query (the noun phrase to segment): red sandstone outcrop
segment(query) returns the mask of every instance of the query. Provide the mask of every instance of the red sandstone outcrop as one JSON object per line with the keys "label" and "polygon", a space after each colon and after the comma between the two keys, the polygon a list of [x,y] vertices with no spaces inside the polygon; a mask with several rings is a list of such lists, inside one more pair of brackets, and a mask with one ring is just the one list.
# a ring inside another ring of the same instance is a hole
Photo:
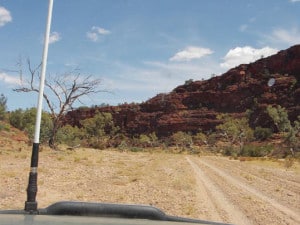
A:
{"label": "red sandstone outcrop", "polygon": [[[73,125],[79,125],[79,121],[93,116],[97,110],[101,112],[109,112],[112,114],[115,124],[121,128],[121,131],[130,136],[154,132],[159,136],[167,136],[175,132],[180,131],[190,132],[194,133],[200,130],[206,131],[213,130],[221,122],[215,117],[220,113],[231,113],[237,116],[243,114],[248,110],[252,111],[250,122],[252,126],[257,126],[268,127],[272,125],[271,120],[265,112],[266,105],[281,105],[287,109],[291,120],[295,120],[300,113],[300,45],[296,45],[286,50],[281,51],[274,55],[249,64],[244,64],[232,69],[220,76],[217,76],[205,81],[190,81],[183,85],[177,87],[171,92],[167,94],[159,94],[145,102],[140,104],[128,104],[98,108],[84,109],[79,109],[68,113],[65,118],[65,123]],[[272,77],[275,85],[269,86],[268,83]]]}

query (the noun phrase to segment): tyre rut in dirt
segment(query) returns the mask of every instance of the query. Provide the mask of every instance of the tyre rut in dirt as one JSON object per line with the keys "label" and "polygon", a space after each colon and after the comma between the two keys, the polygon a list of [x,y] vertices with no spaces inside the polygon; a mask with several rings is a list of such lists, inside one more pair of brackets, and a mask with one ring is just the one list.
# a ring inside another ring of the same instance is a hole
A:
{"label": "tyre rut in dirt", "polygon": [[[205,202],[211,210],[216,211],[211,213],[215,213],[225,222],[236,224],[240,224],[247,225],[252,223],[246,216],[243,212],[239,210],[238,206],[233,204],[227,197],[225,193],[221,189],[221,188],[212,181],[207,174],[202,171],[201,168],[188,157],[186,159],[193,169],[195,173],[197,181],[203,185],[206,190],[206,192],[200,194],[208,194],[207,198],[210,199]],[[210,206],[213,204],[214,208]],[[199,193],[201,190],[199,188]]]}
{"label": "tyre rut in dirt", "polygon": [[237,188],[246,192],[250,193],[251,196],[254,196],[261,201],[264,202],[277,210],[284,214],[287,221],[289,221],[293,224],[299,224],[300,222],[300,214],[283,205],[277,201],[267,196],[259,190],[253,187],[246,183],[245,183],[238,179],[233,177],[232,174],[229,174],[220,169],[208,162],[203,160],[204,159],[199,158],[198,162],[217,174],[218,176],[223,178],[228,183],[229,183]]}

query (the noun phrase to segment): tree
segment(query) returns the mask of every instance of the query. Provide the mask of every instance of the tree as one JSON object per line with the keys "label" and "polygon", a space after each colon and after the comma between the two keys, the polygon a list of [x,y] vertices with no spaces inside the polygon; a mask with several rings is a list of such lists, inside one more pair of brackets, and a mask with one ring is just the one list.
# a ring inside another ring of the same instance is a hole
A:
{"label": "tree", "polygon": [[275,125],[279,132],[286,132],[290,131],[291,127],[291,123],[288,117],[287,111],[282,107],[279,105],[275,106],[277,107],[273,107],[270,105],[268,105],[266,110],[267,110],[268,115],[271,117]]}
{"label": "tree", "polygon": [[[66,112],[72,109],[74,103],[78,101],[78,102],[82,103],[81,101],[82,97],[105,91],[99,89],[100,83],[100,79],[93,79],[92,76],[81,75],[78,69],[70,72],[53,76],[48,76],[45,80],[45,89],[43,97],[50,111],[51,116],[53,125],[50,135],[48,144],[52,148],[56,148],[56,136],[59,129],[63,126],[62,120]],[[21,68],[20,71],[20,76],[21,82],[20,87],[13,89],[14,91],[19,92],[34,92],[38,93],[40,89],[36,86],[38,82],[36,81],[40,79],[39,68],[40,66],[33,68],[31,65],[30,60],[27,60],[29,74],[29,79],[23,79],[23,73]],[[19,64],[22,68],[22,63]]]}
{"label": "tree", "polygon": [[82,132],[87,136],[85,137],[88,141],[90,146],[96,148],[101,148],[105,147],[106,143],[105,144],[106,140],[107,137],[111,138],[118,131],[118,127],[114,126],[114,124],[112,116],[110,113],[103,113],[97,112],[93,118],[89,118],[81,121],[80,122],[84,131]]}
{"label": "tree", "polygon": [[[31,108],[26,110],[18,109],[16,110],[11,112],[9,117],[9,121],[11,125],[21,130],[26,132],[29,138],[32,140],[34,136],[34,129],[36,114],[36,108]],[[42,117],[40,135],[40,139],[42,143],[44,143],[48,141],[52,130],[52,120],[50,114],[46,112],[42,112]]]}
{"label": "tree", "polygon": [[299,148],[300,146],[299,134],[300,132],[300,116],[297,117],[297,121],[296,119],[293,124],[291,122],[288,117],[288,114],[285,108],[284,108],[279,105],[275,106],[277,107],[268,106],[267,108],[267,112],[272,119],[279,132],[282,132],[284,136],[284,142],[289,146],[291,150],[293,155],[294,154],[294,150]]}
{"label": "tree", "polygon": [[240,147],[240,153],[245,143],[246,142],[252,140],[253,136],[253,131],[249,126],[248,119],[244,117],[242,118],[234,118],[231,116],[226,114],[222,114],[217,117],[217,118],[224,121],[223,122],[223,123],[217,126],[217,128],[221,133],[223,137],[224,137],[229,141],[231,146],[236,143],[238,143]]}
{"label": "tree", "polygon": [[192,136],[187,133],[181,131],[177,131],[179,132],[174,133],[171,137],[174,142],[175,143],[177,147],[181,147],[182,150],[184,150],[188,147],[191,147],[193,144]]}
{"label": "tree", "polygon": [[5,115],[7,108],[7,104],[6,106],[7,102],[7,98],[2,94],[0,96],[0,120],[4,120],[5,119]]}

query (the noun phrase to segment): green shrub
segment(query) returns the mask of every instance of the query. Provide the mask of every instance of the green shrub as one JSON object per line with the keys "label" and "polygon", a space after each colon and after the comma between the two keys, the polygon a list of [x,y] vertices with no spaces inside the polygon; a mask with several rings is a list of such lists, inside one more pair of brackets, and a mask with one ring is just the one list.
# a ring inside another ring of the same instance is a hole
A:
{"label": "green shrub", "polygon": [[272,136],[273,132],[272,133],[272,129],[268,128],[264,128],[259,126],[260,127],[256,127],[254,131],[254,136],[256,140],[258,140],[262,141],[267,139]]}
{"label": "green shrub", "polygon": [[126,140],[122,140],[118,146],[118,149],[122,151],[124,151],[128,149],[128,144]]}
{"label": "green shrub", "polygon": [[190,134],[180,131],[179,131],[175,133],[171,136],[172,141],[176,144],[176,146],[181,148],[184,149],[188,147],[191,147],[193,144],[192,136]]}
{"label": "green shrub", "polygon": [[201,132],[198,132],[197,134],[193,136],[194,141],[199,144],[201,145],[209,143],[207,141],[208,138],[207,135]]}
{"label": "green shrub", "polygon": [[80,144],[83,136],[83,133],[81,129],[75,126],[75,127],[70,126],[72,125],[67,125],[60,128],[57,133],[57,141],[60,143],[66,144],[69,146],[75,146]]}
{"label": "green shrub", "polygon": [[238,153],[238,148],[237,148],[233,146],[226,146],[224,149],[224,150],[223,154],[227,156],[230,156],[237,157]]}
{"label": "green shrub", "polygon": [[151,140],[150,137],[144,134],[141,134],[139,137],[138,141],[141,145],[146,147],[150,145],[151,144]]}
{"label": "green shrub", "polygon": [[131,147],[130,150],[132,152],[141,152],[145,149],[138,147]]}
{"label": "green shrub", "polygon": [[[11,125],[20,130],[25,131],[30,139],[33,139],[34,135],[35,126],[36,114],[36,108],[31,108],[26,110],[18,109],[16,110],[11,112],[9,118],[10,125]],[[53,125],[52,120],[50,114],[46,112],[42,112],[41,124],[40,131],[40,143],[44,143],[48,142]]]}
{"label": "green shrub", "polygon": [[217,119],[224,121],[222,122],[224,123],[220,124],[216,127],[219,132],[230,144],[231,145],[235,144],[239,144],[241,146],[250,141],[253,140],[253,131],[250,127],[248,118],[245,117],[241,118],[235,118],[232,116],[228,114],[221,114],[217,116]]}
{"label": "green shrub", "polygon": [[12,126],[21,130],[25,129],[24,128],[22,121],[24,111],[22,109],[18,109],[16,110],[11,112],[9,118],[9,122]]}
{"label": "green shrub", "polygon": [[96,112],[95,116],[94,117],[79,121],[87,137],[93,137],[91,136],[99,137],[107,135],[111,135],[112,136],[117,132],[119,128],[114,125],[114,122],[111,114],[103,112],[104,113]]}
{"label": "green shrub", "polygon": [[94,117],[83,120],[80,121],[81,127],[82,125],[83,137],[89,147],[91,147],[99,149],[104,149],[109,146],[109,139],[111,139],[116,134],[119,129],[119,128],[114,125],[114,122],[111,114],[110,113],[100,112],[96,112],[95,116]]}
{"label": "green shrub", "polygon": [[258,146],[252,145],[244,145],[241,150],[240,154],[239,154],[240,156],[257,157],[261,157],[266,156],[271,152],[273,151],[273,146],[271,145]]}
{"label": "green shrub", "polygon": [[279,105],[276,106],[278,107],[267,106],[267,111],[269,115],[272,119],[278,130],[278,131],[283,132],[285,136],[285,140],[284,141],[288,146],[292,148],[292,151],[297,151],[297,149],[300,149],[299,132],[300,134],[300,116],[298,116],[296,120],[292,123],[289,119],[287,110]]}
{"label": "green shrub", "polygon": [[0,96],[0,120],[4,120],[6,117],[6,113],[7,105],[6,107],[7,99],[2,93]]}
{"label": "green shrub", "polygon": [[211,146],[213,146],[217,143],[218,139],[218,135],[216,133],[212,133],[208,135],[207,138],[207,144]]}
{"label": "green shrub", "polygon": [[288,114],[285,108],[280,106],[281,105],[277,105],[277,107],[273,107],[270,105],[268,105],[266,110],[268,114],[272,119],[279,132],[286,132],[290,131],[291,127],[291,123],[288,117]]}
{"label": "green shrub", "polygon": [[97,149],[103,150],[107,148],[108,144],[108,139],[104,137],[99,138],[95,137],[90,137],[88,140],[88,147],[91,147]]}
{"label": "green shrub", "polygon": [[11,130],[10,129],[9,125],[5,123],[0,122],[0,132],[2,130],[7,131]]}

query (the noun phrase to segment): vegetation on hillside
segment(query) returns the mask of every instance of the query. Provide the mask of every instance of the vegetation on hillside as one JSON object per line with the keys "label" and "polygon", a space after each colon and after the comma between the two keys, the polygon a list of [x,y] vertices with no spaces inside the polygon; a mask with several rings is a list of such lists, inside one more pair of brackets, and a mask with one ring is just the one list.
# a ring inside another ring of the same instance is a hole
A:
{"label": "vegetation on hillside", "polygon": [[[155,133],[146,134],[142,134],[136,137],[126,137],[114,123],[111,113],[96,112],[94,117],[80,121],[80,126],[74,126],[66,125],[59,128],[56,139],[58,143],[68,145],[71,149],[79,146],[103,149],[110,147],[116,147],[122,150],[141,151],[146,147],[160,147],[166,149],[170,147],[177,152],[199,153],[203,148],[213,152],[235,157],[242,156],[259,157],[277,154],[279,157],[294,156],[299,156],[300,144],[299,138],[300,132],[300,117],[293,123],[289,120],[287,112],[284,108],[278,105],[274,106],[269,105],[266,109],[267,114],[273,119],[275,130],[267,127],[250,127],[247,112],[244,117],[236,118],[228,114],[219,114],[218,118],[221,122],[214,131],[206,132],[199,131],[195,134],[188,133],[181,131],[174,133],[171,136],[158,139]],[[0,104],[0,116],[1,124],[0,129],[8,129],[8,125],[4,125],[3,121],[20,130],[25,132],[31,141],[33,138],[36,113],[36,108],[24,109],[18,109],[11,112],[6,111],[7,98],[1,93]],[[53,128],[53,121],[49,112],[43,112],[40,139],[42,144],[47,144],[51,136],[51,132]],[[281,141],[274,143],[274,138]]]}

